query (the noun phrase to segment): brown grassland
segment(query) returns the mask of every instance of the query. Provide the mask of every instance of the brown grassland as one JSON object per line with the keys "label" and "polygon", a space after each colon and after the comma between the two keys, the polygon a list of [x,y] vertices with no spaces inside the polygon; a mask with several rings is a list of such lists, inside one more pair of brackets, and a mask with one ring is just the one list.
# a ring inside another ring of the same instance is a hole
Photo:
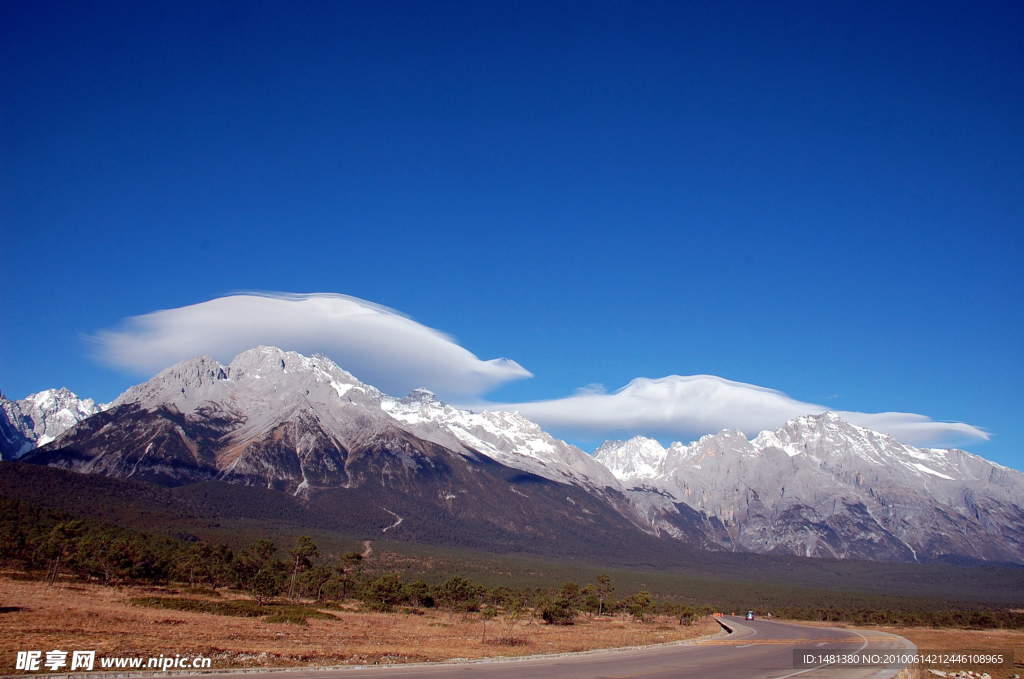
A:
{"label": "brown grassland", "polygon": [[[394,663],[570,652],[679,641],[719,633],[720,627],[711,619],[700,620],[689,626],[681,626],[676,619],[660,617],[644,624],[626,616],[592,618],[581,616],[573,626],[548,625],[526,613],[510,632],[501,616],[486,623],[478,613],[455,613],[430,609],[419,614],[362,612],[354,609],[323,609],[332,619],[309,618],[306,624],[268,622],[260,618],[234,617],[131,605],[130,597],[179,596],[177,589],[149,587],[111,587],[68,581],[49,587],[41,581],[0,577],[0,674],[13,673],[17,650],[97,650],[97,658],[108,656],[204,655],[213,659],[212,669],[239,667]],[[222,591],[219,601],[243,597]],[[513,644],[497,643],[502,637],[516,639]]]}

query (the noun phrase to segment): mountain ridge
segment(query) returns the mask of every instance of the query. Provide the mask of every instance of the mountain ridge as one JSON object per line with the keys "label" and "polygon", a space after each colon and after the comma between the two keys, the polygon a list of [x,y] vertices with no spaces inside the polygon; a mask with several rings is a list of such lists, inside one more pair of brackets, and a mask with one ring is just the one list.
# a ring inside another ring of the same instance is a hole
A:
{"label": "mountain ridge", "polygon": [[604,443],[594,454],[627,486],[627,494],[651,516],[657,513],[666,529],[674,525],[673,514],[681,504],[701,515],[708,537],[723,548],[768,553],[773,551],[839,558],[872,556],[884,560],[929,560],[957,554],[983,559],[1023,559],[1024,535],[1020,528],[1023,519],[1024,474],[959,449],[921,449],[897,442],[894,438],[847,422],[833,412],[796,417],[777,430],[762,432],[749,441],[740,431],[724,430],[686,445],[675,441],[666,448],[646,437]]}
{"label": "mountain ridge", "polygon": [[[309,356],[262,346],[241,353],[226,366],[205,355],[186,360],[133,387],[19,459],[27,462],[172,486],[217,481],[261,486],[302,498],[327,493],[342,510],[354,501],[371,502],[374,488],[394,506],[374,509],[381,517],[430,510],[460,520],[499,521],[504,505],[471,496],[468,489],[495,496],[555,537],[560,531],[526,503],[525,483],[544,488],[548,512],[579,528],[598,515],[622,532],[638,531],[706,549],[889,561],[921,561],[956,558],[1024,563],[1024,475],[965,451],[916,448],[847,422],[835,413],[802,416],[749,439],[740,431],[724,430],[685,445],[676,441],[666,448],[646,437],[604,442],[592,455],[551,435],[517,412],[473,412],[448,406],[424,388],[397,399],[363,383],[322,355]],[[526,539],[516,519],[506,515],[501,531]],[[415,522],[408,519],[400,530],[411,530]]]}

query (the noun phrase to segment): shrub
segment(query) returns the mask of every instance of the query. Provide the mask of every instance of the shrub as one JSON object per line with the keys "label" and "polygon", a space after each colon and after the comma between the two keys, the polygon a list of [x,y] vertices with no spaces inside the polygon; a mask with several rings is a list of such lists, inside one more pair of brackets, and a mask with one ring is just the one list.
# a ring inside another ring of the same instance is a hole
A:
{"label": "shrub", "polygon": [[459,576],[452,576],[435,589],[434,596],[436,602],[453,611],[458,610],[467,612],[478,610],[479,606],[479,587],[466,578]]}
{"label": "shrub", "polygon": [[630,614],[636,619],[642,622],[646,622],[655,609],[655,605],[649,592],[642,591],[629,598],[626,602],[626,607]]}
{"label": "shrub", "polygon": [[363,592],[363,598],[370,607],[376,610],[390,611],[394,606],[408,602],[409,594],[397,574],[390,573],[384,575],[370,583]]}
{"label": "shrub", "polygon": [[133,605],[172,610],[203,613],[226,616],[241,617],[259,617],[267,613],[250,601],[208,601],[196,599],[164,597],[140,597],[129,599],[129,603]]}
{"label": "shrub", "polygon": [[279,594],[281,590],[280,584],[277,577],[267,569],[262,569],[249,581],[248,591],[256,598],[258,605],[263,605],[265,602]]}
{"label": "shrub", "polygon": [[547,624],[562,625],[573,625],[575,621],[576,611],[565,599],[557,598],[545,604],[542,609],[542,618]]}
{"label": "shrub", "polygon": [[300,625],[308,625],[306,617],[298,612],[283,612],[270,615],[263,618],[264,621],[270,623],[284,623]]}

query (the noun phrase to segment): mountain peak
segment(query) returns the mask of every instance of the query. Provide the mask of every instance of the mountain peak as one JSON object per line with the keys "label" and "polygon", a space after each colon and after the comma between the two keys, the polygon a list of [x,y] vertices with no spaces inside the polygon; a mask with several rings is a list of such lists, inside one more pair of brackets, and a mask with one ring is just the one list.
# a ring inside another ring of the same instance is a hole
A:
{"label": "mountain peak", "polygon": [[229,367],[232,376],[240,379],[244,376],[260,379],[287,374],[311,374],[317,377],[327,377],[339,380],[347,384],[359,382],[352,374],[340,367],[326,355],[320,353],[309,356],[293,351],[285,351],[277,347],[261,345],[238,354],[231,362]]}
{"label": "mountain peak", "polygon": [[650,478],[660,475],[664,470],[664,463],[668,452],[657,440],[641,436],[636,436],[626,441],[606,441],[594,451],[593,458],[609,469],[615,477],[622,481],[630,481],[642,478]]}
{"label": "mountain peak", "polygon": [[309,369],[311,365],[310,359],[295,352],[287,352],[273,346],[260,346],[244,351],[233,358],[229,366],[236,371],[257,374],[264,373],[287,372],[289,367],[294,371]]}
{"label": "mountain peak", "polygon": [[182,361],[162,371],[145,383],[131,387],[109,405],[113,407],[129,403],[173,403],[193,398],[198,394],[205,394],[217,389],[218,385],[230,380],[230,368],[225,367],[210,355],[203,355]]}
{"label": "mountain peak", "polygon": [[425,388],[416,388],[411,391],[404,397],[399,402],[404,405],[418,405],[435,404],[443,406],[445,404],[437,398],[433,391]]}
{"label": "mountain peak", "polygon": [[0,458],[5,460],[16,459],[34,448],[49,443],[79,422],[104,409],[91,399],[82,399],[66,388],[48,389],[28,396],[18,401],[11,401],[0,397]]}

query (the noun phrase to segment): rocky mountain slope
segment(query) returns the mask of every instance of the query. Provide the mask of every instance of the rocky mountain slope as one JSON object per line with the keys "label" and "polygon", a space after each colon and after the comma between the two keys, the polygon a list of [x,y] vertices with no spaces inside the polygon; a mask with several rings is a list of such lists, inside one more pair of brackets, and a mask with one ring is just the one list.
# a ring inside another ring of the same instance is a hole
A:
{"label": "rocky mountain slope", "polygon": [[897,442],[892,437],[849,424],[833,413],[796,418],[774,432],[763,432],[751,441],[738,431],[723,431],[687,445],[676,442],[666,448],[646,437],[604,443],[594,454],[627,488],[628,496],[653,524],[670,534],[696,520],[707,539],[729,550],[839,558],[860,558],[891,561],[926,561],[954,557],[985,560],[1024,562],[1024,474],[960,450],[920,449]]}
{"label": "rocky mountain slope", "polygon": [[[401,400],[381,395],[380,402],[383,410],[421,436],[430,437],[433,431],[445,430],[455,437],[464,448],[481,453],[505,465],[559,482],[583,486],[600,493],[606,488],[620,489],[619,482],[613,474],[581,449],[555,438],[517,412],[487,412],[477,413],[457,409],[440,402],[429,390],[417,389]],[[450,444],[450,439],[444,438],[443,443]]]}
{"label": "rocky mountain slope", "polygon": [[81,399],[65,388],[46,390],[15,401],[9,400],[0,395],[0,460],[16,459],[38,446],[46,444],[81,421],[100,411],[103,406],[97,406],[92,399]]}

